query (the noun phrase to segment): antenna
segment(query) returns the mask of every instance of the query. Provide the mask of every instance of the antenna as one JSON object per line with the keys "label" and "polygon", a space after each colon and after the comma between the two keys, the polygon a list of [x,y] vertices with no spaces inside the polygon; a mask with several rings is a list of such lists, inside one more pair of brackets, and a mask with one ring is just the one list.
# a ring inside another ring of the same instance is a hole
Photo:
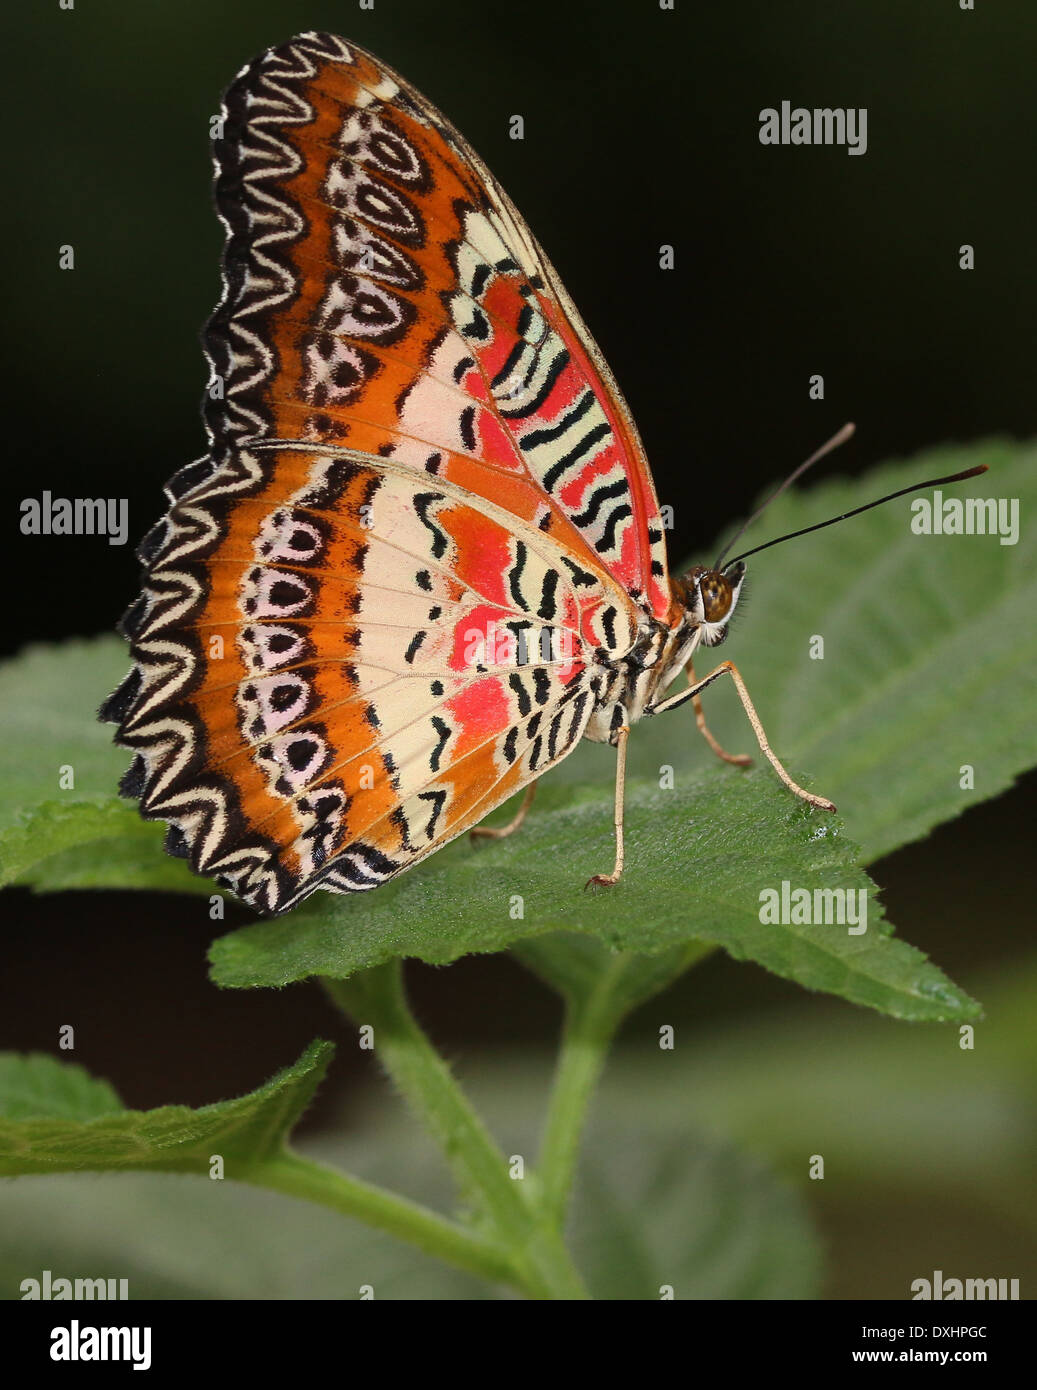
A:
{"label": "antenna", "polygon": [[719,572],[724,557],[739,538],[777,497],[818,461],[850,439],[855,431],[855,424],[847,423],[811,456],[797,467],[742,525],[731,538],[721,552],[713,568]]}
{"label": "antenna", "polygon": [[[795,538],[837,523],[912,492],[931,487],[957,482],[989,471],[987,465],[979,465],[964,471],[911,485],[825,521],[781,536],[741,554],[728,563],[732,564],[789,539]],[[793,475],[778,491],[782,490],[797,474]],[[796,472],[802,472],[804,465]]]}

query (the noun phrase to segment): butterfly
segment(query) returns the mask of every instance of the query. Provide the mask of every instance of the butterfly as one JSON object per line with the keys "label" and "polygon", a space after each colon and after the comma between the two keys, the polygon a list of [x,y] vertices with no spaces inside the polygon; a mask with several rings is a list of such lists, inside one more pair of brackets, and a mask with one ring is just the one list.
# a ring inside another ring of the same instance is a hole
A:
{"label": "butterfly", "polygon": [[[135,665],[100,712],[135,756],[119,788],[149,818],[169,822],[165,847],[266,915],[286,911],[316,890],[371,890],[427,857],[525,788],[520,812],[493,837],[518,828],[539,778],[587,738],[617,749],[615,865],[590,882],[614,884],[623,872],[623,783],[628,733],[635,722],[693,701],[698,725],[720,756],[735,764],[707,730],[698,693],[725,673],[733,679],[763,751],[791,791],[820,809],[836,808],[793,782],[770,749],[738,670],[728,661],[697,679],[694,652],[723,642],[746,576],[743,561],[670,575],[656,490],[633,418],[602,356],[543,251],[502,188],[452,125],[409,84],[362,48],[329,34],[304,33],[244,66],[225,97],[214,144],[217,208],[226,230],[222,297],[205,330],[207,451],[167,484],[168,512],[142,541],[143,589],[122,620]],[[689,684],[666,696],[681,671]]]}

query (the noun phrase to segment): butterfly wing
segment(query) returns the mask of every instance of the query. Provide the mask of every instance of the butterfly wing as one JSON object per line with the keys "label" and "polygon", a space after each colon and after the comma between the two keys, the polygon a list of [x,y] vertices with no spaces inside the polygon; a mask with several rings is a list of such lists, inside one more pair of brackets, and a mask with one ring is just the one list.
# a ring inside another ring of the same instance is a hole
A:
{"label": "butterfly wing", "polygon": [[317,887],[345,891],[376,887],[468,828],[575,747],[594,708],[596,659],[630,648],[635,622],[626,596],[603,571],[584,568],[553,538],[444,479],[353,451],[268,444],[230,450],[218,469],[174,501],[142,595],[123,621],[138,663],[101,715],[120,724],[119,741],[137,752],[122,789],[140,798],[143,815],[171,822],[166,845],[263,912],[282,912]]}
{"label": "butterfly wing", "polygon": [[453,128],[406,83],[363,51],[330,36],[306,34],[243,68],[227,96],[216,150],[217,204],[227,229],[223,297],[207,328],[209,453],[171,480],[169,512],[141,544],[146,587],[123,621],[137,664],[102,712],[136,756],[122,786],[148,817],[169,820],[168,847],[263,911],[283,911],[319,886],[341,891],[374,887],[434,851],[567,754],[588,724],[604,663],[626,654],[645,619],[669,610],[662,526],[643,450],[621,395],[553,270],[503,191]]}
{"label": "butterfly wing", "polygon": [[603,564],[641,609],[662,620],[670,608],[663,528],[644,449],[615,381],[552,267],[504,191],[450,123],[403,79],[361,49],[329,34],[303,34],[246,66],[228,92],[215,151],[218,207],[228,230],[223,298],[208,327],[206,341],[213,377],[206,417],[214,447],[266,437],[340,444],[446,478],[552,535],[577,556]]}

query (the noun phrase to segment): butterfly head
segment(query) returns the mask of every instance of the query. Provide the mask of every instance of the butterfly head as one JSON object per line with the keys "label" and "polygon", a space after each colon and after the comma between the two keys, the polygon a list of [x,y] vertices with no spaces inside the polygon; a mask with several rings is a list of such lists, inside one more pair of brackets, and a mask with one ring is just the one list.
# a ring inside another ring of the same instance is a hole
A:
{"label": "butterfly head", "polygon": [[690,622],[702,629],[702,645],[717,646],[727,637],[727,625],[737,605],[747,568],[741,561],[737,561],[720,570],[697,566],[674,581],[679,601],[683,604]]}

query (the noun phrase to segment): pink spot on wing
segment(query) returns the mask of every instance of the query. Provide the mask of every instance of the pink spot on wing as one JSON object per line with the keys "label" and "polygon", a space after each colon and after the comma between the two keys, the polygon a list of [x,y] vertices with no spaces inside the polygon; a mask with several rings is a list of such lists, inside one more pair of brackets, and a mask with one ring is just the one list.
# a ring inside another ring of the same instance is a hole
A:
{"label": "pink spot on wing", "polygon": [[507,728],[510,721],[508,702],[500,677],[486,676],[475,681],[461,693],[446,702],[446,708],[459,732],[452,744],[452,763],[488,740],[498,736]]}

